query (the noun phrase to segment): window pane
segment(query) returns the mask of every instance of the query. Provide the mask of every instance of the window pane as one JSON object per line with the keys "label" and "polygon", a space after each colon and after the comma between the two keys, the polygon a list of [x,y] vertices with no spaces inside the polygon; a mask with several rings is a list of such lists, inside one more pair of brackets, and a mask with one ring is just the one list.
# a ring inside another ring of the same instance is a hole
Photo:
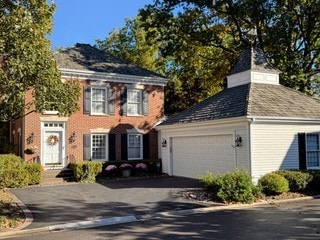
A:
{"label": "window pane", "polygon": [[142,158],[141,154],[141,150],[142,146],[141,145],[142,135],[140,134],[132,134],[128,135],[128,155],[129,159],[140,159]]}
{"label": "window pane", "polygon": [[310,167],[318,167],[319,165],[319,152],[317,151],[311,151],[313,152],[308,152],[307,155],[307,166]]}
{"label": "window pane", "polygon": [[95,160],[105,160],[106,158],[106,135],[105,135],[99,134],[101,135],[92,135],[92,158]]}
{"label": "window pane", "polygon": [[92,91],[92,112],[97,113],[104,113],[105,111],[105,104],[106,100],[105,98],[106,94],[105,93],[105,89],[97,89],[93,88]]}
{"label": "window pane", "polygon": [[307,140],[306,138],[307,144],[307,149],[308,151],[313,150],[319,150],[319,138],[318,134],[307,134]]}
{"label": "window pane", "polygon": [[136,115],[140,114],[141,102],[141,91],[137,90],[128,90],[127,97],[127,111],[129,115]]}

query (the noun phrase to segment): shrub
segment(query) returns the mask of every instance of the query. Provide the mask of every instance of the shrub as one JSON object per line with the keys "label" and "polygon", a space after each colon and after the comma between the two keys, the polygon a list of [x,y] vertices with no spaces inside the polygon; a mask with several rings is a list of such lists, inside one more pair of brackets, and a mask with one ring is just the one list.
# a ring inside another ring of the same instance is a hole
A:
{"label": "shrub", "polygon": [[102,162],[83,161],[83,162],[78,163],[74,163],[71,165],[73,169],[75,180],[81,182],[95,182],[96,178],[102,171]]}
{"label": "shrub", "polygon": [[309,192],[312,194],[319,194],[320,192],[320,171],[318,170],[306,170],[308,171],[304,171],[312,176],[312,177],[311,181],[308,183],[307,190]]}
{"label": "shrub", "polygon": [[200,182],[204,184],[205,189],[211,192],[214,198],[219,201],[226,202],[233,202],[250,203],[254,201],[256,197],[260,196],[260,191],[258,187],[253,184],[249,175],[245,170],[240,171],[236,168],[233,172],[229,172],[222,175],[217,176],[210,172],[208,172],[204,175],[200,177]]}
{"label": "shrub", "polygon": [[42,168],[40,164],[36,163],[28,163],[23,165],[26,170],[28,174],[28,184],[31,185],[39,184],[41,182],[42,178]]}
{"label": "shrub", "polygon": [[0,172],[4,169],[11,169],[17,168],[22,164],[23,160],[19,157],[15,155],[11,154],[2,154],[4,155],[0,155]]}
{"label": "shrub", "polygon": [[288,180],[289,186],[290,191],[295,192],[304,192],[306,189],[308,184],[312,179],[312,177],[310,173],[293,170],[278,170],[280,171],[275,171],[275,173],[284,177]]}
{"label": "shrub", "polygon": [[275,173],[268,173],[261,177],[258,181],[259,185],[260,185],[263,192],[264,193],[267,195],[279,194],[290,191],[289,190],[289,185],[288,180],[284,177]]}
{"label": "shrub", "polygon": [[0,176],[0,188],[11,188],[27,186],[29,183],[29,176],[27,170],[21,166],[17,167],[19,168],[9,168],[4,170]]}

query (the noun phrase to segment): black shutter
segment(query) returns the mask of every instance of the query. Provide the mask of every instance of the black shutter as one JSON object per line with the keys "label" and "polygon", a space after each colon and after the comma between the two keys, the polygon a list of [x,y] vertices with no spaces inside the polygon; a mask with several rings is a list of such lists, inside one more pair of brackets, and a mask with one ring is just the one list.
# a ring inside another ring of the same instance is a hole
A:
{"label": "black shutter", "polygon": [[128,160],[128,147],[127,138],[127,134],[122,134],[121,137],[121,159],[124,160]]}
{"label": "black shutter", "polygon": [[148,134],[144,134],[143,137],[143,159],[150,159],[150,135]]}
{"label": "black shutter", "polygon": [[305,170],[307,169],[306,158],[306,150],[305,133],[298,133],[298,140],[299,156],[299,169],[301,170]]}
{"label": "black shutter", "polygon": [[120,104],[120,115],[126,115],[127,113],[127,89],[121,89],[121,94],[120,99],[121,97]]}
{"label": "black shutter", "polygon": [[115,161],[116,159],[116,135],[114,134],[109,134],[109,161]]}
{"label": "black shutter", "polygon": [[108,91],[108,114],[113,115],[114,115],[115,111],[115,90],[113,88],[109,88]]}
{"label": "black shutter", "polygon": [[143,100],[142,102],[143,106],[142,110],[143,108],[143,115],[148,115],[149,113],[149,93],[147,91],[143,91]]}
{"label": "black shutter", "polygon": [[91,135],[89,134],[84,134],[83,137],[83,146],[84,160],[91,160]]}
{"label": "black shutter", "polygon": [[85,114],[90,114],[91,110],[91,87],[84,87],[84,91],[83,95],[84,103],[83,101],[84,107],[83,105],[84,113]]}

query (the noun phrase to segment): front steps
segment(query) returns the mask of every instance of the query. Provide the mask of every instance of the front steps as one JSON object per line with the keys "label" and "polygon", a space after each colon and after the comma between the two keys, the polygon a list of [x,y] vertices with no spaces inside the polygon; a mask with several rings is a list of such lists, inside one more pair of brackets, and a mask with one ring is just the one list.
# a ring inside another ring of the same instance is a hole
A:
{"label": "front steps", "polygon": [[73,182],[76,182],[74,181],[73,170],[71,169],[61,169],[59,170],[44,170],[42,173],[42,180],[39,185],[44,186],[51,186],[65,184]]}

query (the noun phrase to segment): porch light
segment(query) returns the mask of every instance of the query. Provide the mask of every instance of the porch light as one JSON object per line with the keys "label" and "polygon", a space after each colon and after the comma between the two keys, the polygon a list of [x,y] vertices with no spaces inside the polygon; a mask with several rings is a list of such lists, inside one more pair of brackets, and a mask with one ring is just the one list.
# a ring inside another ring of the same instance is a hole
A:
{"label": "porch light", "polygon": [[28,136],[27,140],[28,144],[30,144],[34,142],[35,138],[35,137],[34,133],[32,133]]}
{"label": "porch light", "polygon": [[235,137],[235,146],[237,147],[241,147],[242,143],[242,139],[240,135],[238,133]]}
{"label": "porch light", "polygon": [[75,142],[77,137],[75,132],[73,132],[70,137],[69,140],[70,143],[74,143]]}
{"label": "porch light", "polygon": [[163,138],[162,141],[162,147],[166,147],[167,146],[167,142],[165,138]]}

